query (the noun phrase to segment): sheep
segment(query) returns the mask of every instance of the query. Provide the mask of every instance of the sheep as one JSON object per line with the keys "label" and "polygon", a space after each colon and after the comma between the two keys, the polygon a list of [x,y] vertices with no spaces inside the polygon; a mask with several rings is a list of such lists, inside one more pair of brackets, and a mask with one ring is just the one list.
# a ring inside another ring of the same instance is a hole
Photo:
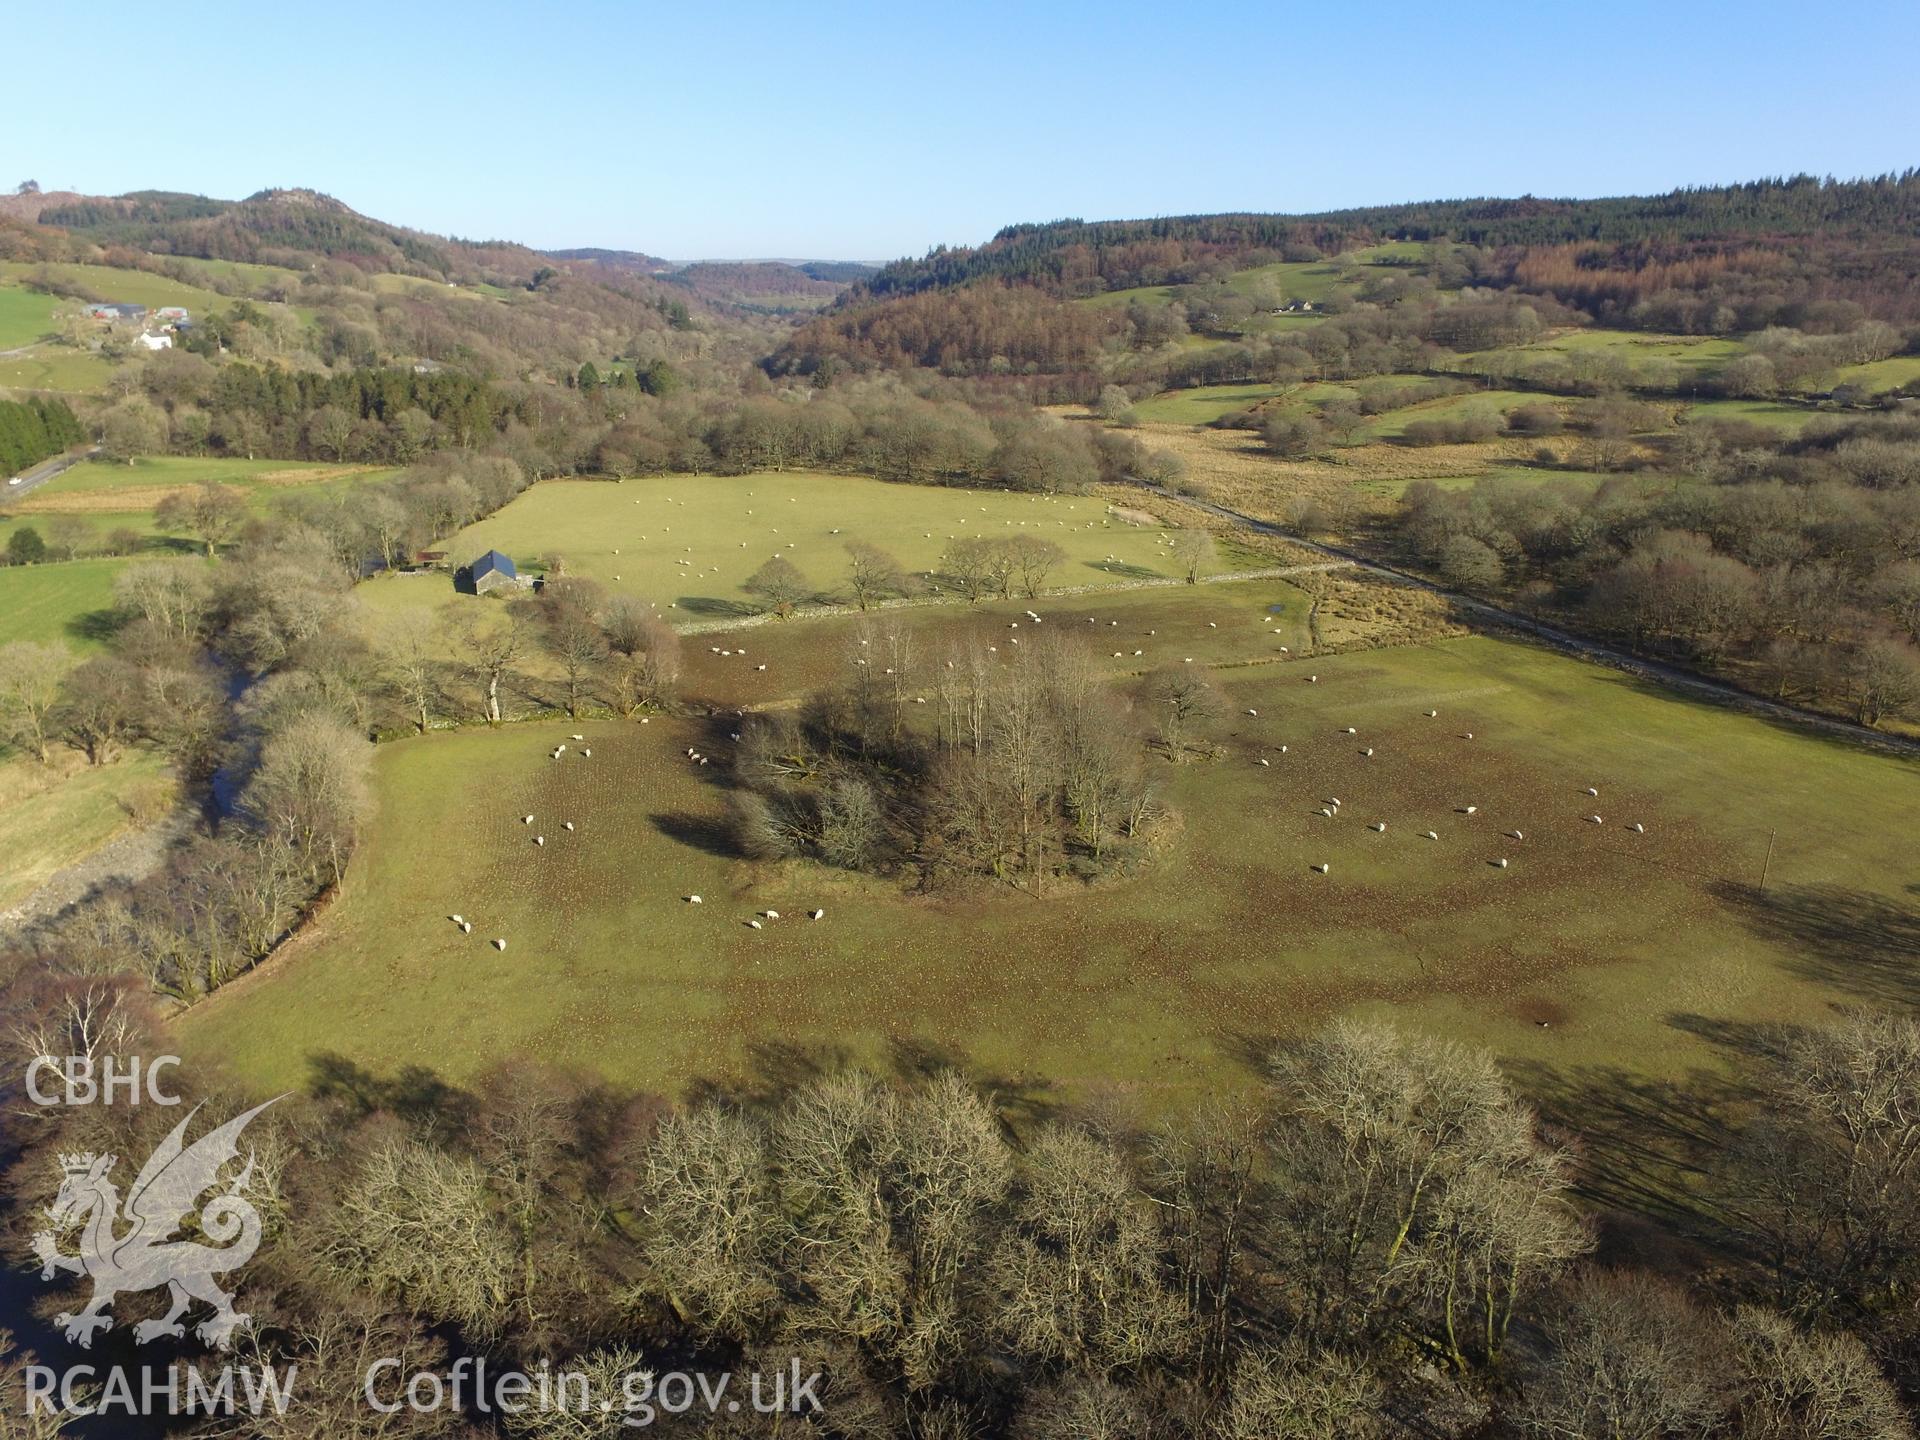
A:
{"label": "sheep", "polygon": [[581,754],[583,758],[590,758],[592,753],[591,748],[583,748]]}
{"label": "sheep", "polygon": [[1143,656],[1144,651],[1137,649],[1133,652],[1133,656],[1137,658]]}
{"label": "sheep", "polygon": [[1330,808],[1322,807],[1317,813],[1323,817],[1332,818],[1334,813]]}
{"label": "sheep", "polygon": [[507,947],[507,940],[503,937],[498,937],[493,940],[492,944],[497,951],[504,952]]}
{"label": "sheep", "polygon": [[1348,726],[1343,728],[1341,733],[1348,735],[1353,735],[1357,733],[1356,727]]}
{"label": "sheep", "polygon": [[1522,831],[1516,829],[1508,832],[1509,837],[1517,841],[1524,841],[1524,835]]}
{"label": "sheep", "polygon": [[755,667],[756,671],[761,672],[767,671],[768,667],[764,662]]}
{"label": "sheep", "polygon": [[534,836],[534,842],[536,846],[544,846],[545,841],[543,835]]}
{"label": "sheep", "polygon": [[772,920],[776,920],[780,918],[778,910],[769,909],[762,912],[765,919]]}
{"label": "sheep", "polygon": [[560,742],[556,747],[555,753],[563,752],[568,748],[566,742]]}
{"label": "sheep", "polygon": [[1425,718],[1437,718],[1438,714],[1438,710],[1430,709],[1424,712]]}
{"label": "sheep", "polygon": [[703,899],[701,895],[697,894],[691,894],[685,897],[687,903],[694,905],[699,905],[703,903]]}
{"label": "sheep", "polygon": [[1284,744],[1279,746],[1280,753],[1287,753],[1288,747]]}
{"label": "sheep", "polygon": [[1596,814],[1586,817],[1589,822],[1598,825],[1604,824],[1603,818]]}
{"label": "sheep", "polygon": [[1435,831],[1430,830],[1423,833],[1426,839],[1437,841],[1439,837]]}
{"label": "sheep", "polygon": [[1374,822],[1368,827],[1376,833],[1384,833],[1387,827],[1385,822]]}
{"label": "sheep", "polygon": [[1363,756],[1369,758],[1373,756],[1374,752],[1373,748],[1369,747],[1364,749],[1360,752]]}
{"label": "sheep", "polygon": [[1467,805],[1461,808],[1461,813],[1472,815],[1476,813],[1478,808],[1476,805]]}
{"label": "sheep", "polygon": [[808,918],[812,921],[817,921],[823,918],[825,913],[824,908],[817,908],[808,912]]}
{"label": "sheep", "polygon": [[1587,796],[1597,798],[1599,793],[1596,787],[1588,787],[1583,791]]}
{"label": "sheep", "polygon": [[1627,828],[1634,833],[1645,833],[1645,829],[1644,825],[1638,822],[1632,822]]}
{"label": "sheep", "polygon": [[1318,675],[1310,675],[1308,678],[1308,683],[1317,683]]}
{"label": "sheep", "polygon": [[1249,708],[1245,712],[1248,716],[1257,717],[1258,713],[1257,709]]}
{"label": "sheep", "polygon": [[1216,622],[1211,622],[1211,621],[1207,623],[1209,628],[1217,628]]}
{"label": "sheep", "polygon": [[1463,735],[1463,739],[1470,741],[1474,739],[1474,735],[1473,732],[1467,732]]}
{"label": "sheep", "polygon": [[458,925],[463,923],[464,917],[458,914],[455,914],[449,917],[453,924]]}
{"label": "sheep", "polygon": [[1494,867],[1503,869],[1508,868],[1509,861],[1503,857],[1495,860],[1492,863]]}
{"label": "sheep", "polygon": [[1270,767],[1270,761],[1266,758],[1262,757],[1257,759],[1255,763],[1263,767]]}
{"label": "sheep", "polygon": [[523,824],[531,824],[536,816],[530,813],[522,816],[521,818]]}
{"label": "sheep", "polygon": [[579,742],[584,741],[584,735],[579,734],[575,734],[570,737],[574,741]]}
{"label": "sheep", "polygon": [[470,934],[473,928],[471,921],[462,921],[460,927],[464,933]]}
{"label": "sheep", "polygon": [[759,930],[763,928],[761,921],[757,919],[751,919],[745,922],[747,927],[752,929]]}
{"label": "sheep", "polygon": [[1325,802],[1336,809],[1341,806],[1342,802],[1338,797],[1331,797]]}
{"label": "sheep", "polygon": [[573,832],[575,828],[574,822],[568,821],[563,822],[563,829],[569,832]]}
{"label": "sheep", "polygon": [[1330,873],[1330,865],[1326,863],[1318,863],[1309,867],[1316,872],[1323,875]]}

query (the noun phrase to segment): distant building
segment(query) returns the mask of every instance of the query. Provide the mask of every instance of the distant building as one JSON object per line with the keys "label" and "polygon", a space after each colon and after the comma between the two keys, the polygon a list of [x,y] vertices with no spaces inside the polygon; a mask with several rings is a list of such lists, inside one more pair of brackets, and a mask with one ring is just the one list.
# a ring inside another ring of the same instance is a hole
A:
{"label": "distant building", "polygon": [[467,567],[468,582],[474,594],[484,594],[495,589],[512,586],[517,587],[520,583],[515,565],[511,558],[496,550],[490,550]]}
{"label": "distant building", "polygon": [[158,309],[155,313],[158,320],[175,325],[190,323],[191,319],[190,311],[184,307],[174,306],[165,306]]}
{"label": "distant building", "polygon": [[112,322],[131,322],[142,321],[148,313],[146,307],[124,303],[101,303],[88,306],[88,313],[91,318]]}
{"label": "distant building", "polygon": [[148,351],[155,351],[171,349],[173,345],[172,336],[164,333],[158,334],[148,332],[140,334],[136,343]]}

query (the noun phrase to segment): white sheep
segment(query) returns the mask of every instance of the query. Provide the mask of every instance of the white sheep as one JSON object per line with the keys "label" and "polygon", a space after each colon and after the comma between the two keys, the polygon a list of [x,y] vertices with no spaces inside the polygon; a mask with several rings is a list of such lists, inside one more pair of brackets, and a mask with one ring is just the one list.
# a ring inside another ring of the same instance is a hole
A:
{"label": "white sheep", "polygon": [[575,742],[584,741],[584,735],[579,734],[575,734],[570,737]]}
{"label": "white sheep", "polygon": [[1439,837],[1435,831],[1430,830],[1424,833],[1424,836],[1430,840],[1437,841]]}
{"label": "white sheep", "polygon": [[1477,813],[1477,805],[1468,805],[1461,808],[1463,813],[1469,815]]}
{"label": "white sheep", "polygon": [[1463,737],[1465,740],[1470,741],[1474,739],[1474,735],[1473,732],[1466,732]]}
{"label": "white sheep", "polygon": [[472,923],[468,921],[463,921],[460,927],[464,933],[470,934],[473,928]]}
{"label": "white sheep", "polygon": [[545,841],[543,835],[539,835],[534,838],[535,846],[544,846]]}
{"label": "white sheep", "polygon": [[761,921],[757,919],[751,919],[746,922],[747,927],[752,929],[759,930],[763,928]]}
{"label": "white sheep", "polygon": [[570,821],[563,822],[563,829],[569,832],[574,831],[575,827],[574,823]]}
{"label": "white sheep", "polygon": [[1524,840],[1524,834],[1518,829],[1508,832],[1509,837],[1519,841]]}
{"label": "white sheep", "polygon": [[1368,827],[1376,833],[1384,833],[1387,827],[1385,822],[1374,822]]}
{"label": "white sheep", "polygon": [[1430,709],[1424,712],[1426,718],[1436,718],[1438,714],[1437,710]]}
{"label": "white sheep", "polygon": [[458,925],[463,923],[464,917],[458,914],[450,916],[451,923]]}
{"label": "white sheep", "polygon": [[1317,683],[1318,675],[1311,675],[1307,677],[1309,683]]}
{"label": "white sheep", "polygon": [[1319,863],[1311,866],[1312,869],[1318,873],[1324,875],[1330,873],[1330,865],[1326,863]]}
{"label": "white sheep", "polygon": [[778,910],[769,909],[763,912],[764,918],[770,920],[776,920],[780,918]]}
{"label": "white sheep", "polygon": [[1349,726],[1343,728],[1342,733],[1349,735],[1353,735],[1357,733],[1356,727]]}
{"label": "white sheep", "polygon": [[1257,709],[1249,708],[1245,712],[1248,716],[1257,717],[1258,713]]}
{"label": "white sheep", "polygon": [[1256,760],[1257,764],[1263,767],[1270,767],[1270,761],[1263,757]]}
{"label": "white sheep", "polygon": [[492,944],[497,951],[504,952],[507,947],[507,940],[503,937],[498,937],[493,940]]}
{"label": "white sheep", "polygon": [[764,662],[756,666],[756,671],[762,672],[766,671],[768,667]]}
{"label": "white sheep", "polygon": [[1589,822],[1598,825],[1604,824],[1603,818],[1596,814],[1587,817]]}
{"label": "white sheep", "polygon": [[1587,787],[1583,792],[1590,797],[1597,798],[1599,792],[1595,787]]}
{"label": "white sheep", "polygon": [[1332,809],[1323,806],[1317,813],[1326,818],[1332,818],[1334,813]]}
{"label": "white sheep", "polygon": [[1644,825],[1638,822],[1633,822],[1626,828],[1635,833],[1645,833],[1645,829]]}
{"label": "white sheep", "polygon": [[1495,860],[1493,863],[1496,868],[1508,868],[1509,861],[1503,857]]}
{"label": "white sheep", "polygon": [[695,905],[699,905],[703,903],[702,895],[696,894],[691,894],[686,897],[686,903]]}
{"label": "white sheep", "polygon": [[823,918],[825,913],[824,908],[817,908],[808,912],[808,918],[813,921],[817,921]]}
{"label": "white sheep", "polygon": [[1362,756],[1370,758],[1374,753],[1373,748],[1369,747],[1362,750]]}
{"label": "white sheep", "polygon": [[592,753],[591,749],[583,747],[581,754],[583,758],[590,758]]}

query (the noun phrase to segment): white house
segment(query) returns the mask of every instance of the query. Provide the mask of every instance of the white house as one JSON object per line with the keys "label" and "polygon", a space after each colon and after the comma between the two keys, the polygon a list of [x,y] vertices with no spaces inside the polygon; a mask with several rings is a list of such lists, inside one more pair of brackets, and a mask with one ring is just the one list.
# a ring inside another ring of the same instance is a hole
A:
{"label": "white house", "polygon": [[171,335],[165,334],[141,333],[136,342],[148,351],[155,351],[171,349],[173,345],[173,339]]}

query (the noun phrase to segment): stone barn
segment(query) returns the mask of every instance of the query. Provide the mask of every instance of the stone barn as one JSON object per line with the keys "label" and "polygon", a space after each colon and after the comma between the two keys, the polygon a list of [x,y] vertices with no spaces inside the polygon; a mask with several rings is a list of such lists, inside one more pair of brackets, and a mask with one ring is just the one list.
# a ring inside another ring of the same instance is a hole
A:
{"label": "stone barn", "polygon": [[498,550],[490,550],[469,565],[466,571],[467,588],[474,594],[485,594],[496,589],[519,586],[521,582],[512,559]]}

